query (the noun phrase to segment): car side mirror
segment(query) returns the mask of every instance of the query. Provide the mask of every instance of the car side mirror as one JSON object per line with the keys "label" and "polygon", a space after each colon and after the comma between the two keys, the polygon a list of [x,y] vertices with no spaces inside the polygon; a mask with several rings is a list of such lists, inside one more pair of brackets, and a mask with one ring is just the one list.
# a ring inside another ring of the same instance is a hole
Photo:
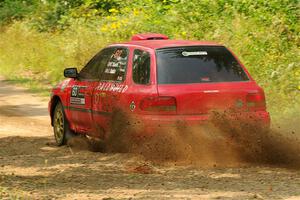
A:
{"label": "car side mirror", "polygon": [[78,76],[77,68],[65,68],[64,71],[64,76],[67,78],[77,78]]}

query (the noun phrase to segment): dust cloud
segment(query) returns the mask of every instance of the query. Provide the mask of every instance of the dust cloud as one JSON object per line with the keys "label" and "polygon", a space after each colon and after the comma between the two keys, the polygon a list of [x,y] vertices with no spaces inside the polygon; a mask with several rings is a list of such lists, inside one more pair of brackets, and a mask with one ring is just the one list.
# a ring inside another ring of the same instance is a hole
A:
{"label": "dust cloud", "polygon": [[[202,167],[224,167],[228,166],[235,167],[239,167],[249,165],[267,165],[279,167],[294,168],[300,168],[300,129],[296,129],[292,131],[265,129],[246,122],[229,120],[225,115],[213,114],[209,123],[191,127],[183,122],[178,122],[171,127],[165,128],[161,127],[150,136],[143,136],[137,129],[133,130],[131,125],[135,123],[128,120],[125,115],[118,113],[113,116],[115,123],[111,125],[111,133],[108,138],[104,141],[89,140],[89,144],[86,148],[92,151],[130,153],[141,154],[147,160],[158,163],[172,163],[176,165],[192,165]],[[78,142],[81,147],[85,147],[87,143]]]}

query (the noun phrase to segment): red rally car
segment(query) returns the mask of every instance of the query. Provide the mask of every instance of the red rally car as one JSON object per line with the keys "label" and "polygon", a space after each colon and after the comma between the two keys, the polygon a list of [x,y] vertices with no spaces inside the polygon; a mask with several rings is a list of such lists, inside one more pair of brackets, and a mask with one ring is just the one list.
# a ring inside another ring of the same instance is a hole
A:
{"label": "red rally car", "polygon": [[[169,126],[178,121],[182,121],[189,125],[198,124],[209,120],[209,113],[214,110],[223,110],[234,109],[239,119],[254,120],[264,126],[269,126],[270,122],[269,114],[266,110],[264,91],[253,79],[243,65],[231,51],[222,45],[210,42],[197,41],[170,40],[163,34],[135,34],[129,42],[114,44],[103,49],[90,60],[82,70],[78,73],[76,68],[65,68],[64,75],[67,79],[58,84],[52,91],[49,106],[49,110],[55,138],[58,145],[65,144],[69,136],[76,133],[102,139],[106,138],[111,131],[113,123],[118,123],[119,118],[114,117],[114,112],[121,111],[132,121],[138,121],[140,134],[152,134],[154,130],[163,126]],[[132,127],[137,123],[131,123]]]}

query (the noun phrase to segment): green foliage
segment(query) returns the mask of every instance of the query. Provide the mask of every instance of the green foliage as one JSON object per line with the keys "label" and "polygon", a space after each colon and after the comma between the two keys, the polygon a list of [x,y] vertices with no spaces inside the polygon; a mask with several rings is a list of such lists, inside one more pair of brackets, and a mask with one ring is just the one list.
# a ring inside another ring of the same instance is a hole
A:
{"label": "green foliage", "polygon": [[2,25],[9,22],[10,21],[16,19],[21,19],[26,16],[34,12],[37,6],[37,0],[29,0],[25,1],[19,0],[1,0],[0,3],[0,25]]}
{"label": "green foliage", "polygon": [[0,34],[0,69],[2,74],[25,78],[40,82],[47,81],[53,84],[62,79],[63,67],[72,66],[82,67],[90,57],[106,44],[121,41],[127,40],[134,34],[144,32],[157,32],[167,34],[172,38],[181,39],[212,40],[225,45],[233,50],[247,67],[254,78],[265,89],[270,110],[274,114],[280,115],[285,112],[293,112],[293,109],[299,109],[300,101],[300,25],[299,21],[300,5],[298,0],[271,0],[267,1],[261,0],[254,1],[246,0],[237,1],[233,0],[201,0],[138,0],[134,1],[126,0],[47,0],[39,1],[31,0],[27,2],[25,7],[9,6],[13,4],[20,4],[25,1],[15,1],[1,0],[0,5],[0,11],[7,10],[9,14],[0,14],[1,23],[13,20],[10,24],[5,26]]}

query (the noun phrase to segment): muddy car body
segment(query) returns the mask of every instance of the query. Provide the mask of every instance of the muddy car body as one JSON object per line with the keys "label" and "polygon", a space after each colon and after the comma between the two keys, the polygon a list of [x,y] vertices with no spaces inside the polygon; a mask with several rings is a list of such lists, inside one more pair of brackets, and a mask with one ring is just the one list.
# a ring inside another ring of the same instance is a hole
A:
{"label": "muddy car body", "polygon": [[223,46],[212,42],[169,40],[167,36],[159,34],[140,34],[132,37],[132,41],[110,45],[102,50],[90,60],[78,74],[76,68],[65,68],[64,75],[68,78],[53,88],[49,108],[52,123],[58,144],[64,144],[67,138],[66,132],[73,132],[85,134],[95,137],[105,139],[111,130],[112,124],[121,119],[113,116],[117,111],[124,114],[127,125],[139,127],[139,133],[145,135],[152,134],[158,129],[164,126],[171,126],[175,123],[182,122],[188,125],[199,124],[208,120],[212,111],[220,111],[235,110],[230,114],[233,119],[242,119],[248,121],[255,121],[264,126],[269,126],[270,120],[269,115],[266,109],[264,93],[262,88],[258,86],[243,65],[232,52]]}

